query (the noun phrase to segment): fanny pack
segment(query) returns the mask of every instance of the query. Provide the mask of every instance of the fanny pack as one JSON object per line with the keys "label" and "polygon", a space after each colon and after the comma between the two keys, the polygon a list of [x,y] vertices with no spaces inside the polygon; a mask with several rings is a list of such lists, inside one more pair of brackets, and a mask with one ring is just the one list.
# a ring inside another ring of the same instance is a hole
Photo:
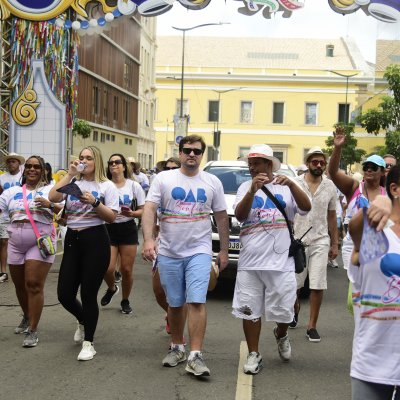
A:
{"label": "fanny pack", "polygon": [[[51,255],[55,255],[56,251],[54,247],[52,239],[50,235],[41,235],[35,223],[31,214],[27,200],[26,193],[26,185],[24,184],[22,188],[23,194],[23,201],[26,213],[29,220],[32,226],[34,232],[37,239],[37,245],[41,255],[44,260]],[[53,228],[54,230],[54,225]]]}

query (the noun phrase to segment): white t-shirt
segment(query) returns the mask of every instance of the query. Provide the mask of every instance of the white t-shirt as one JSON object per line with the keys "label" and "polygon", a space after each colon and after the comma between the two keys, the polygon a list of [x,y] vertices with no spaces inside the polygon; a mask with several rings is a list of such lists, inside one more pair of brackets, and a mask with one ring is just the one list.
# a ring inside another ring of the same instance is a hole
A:
{"label": "white t-shirt", "polygon": [[[0,185],[3,190],[3,192],[15,186],[21,186],[20,180],[22,175],[23,174],[20,170],[17,174],[13,175],[12,175],[8,172],[5,173],[0,175]],[[10,220],[8,216],[8,213],[3,213],[0,217],[0,223],[8,223]]]}
{"label": "white t-shirt", "polygon": [[[22,187],[18,186],[14,186],[2,193],[0,197],[0,210],[11,218],[11,222],[25,220],[29,220],[24,206]],[[34,221],[46,224],[52,224],[53,220],[53,211],[47,208],[43,208],[37,207],[34,199],[37,197],[42,197],[48,200],[48,195],[53,185],[47,185],[35,190],[26,190],[28,206]]]}
{"label": "white t-shirt", "polygon": [[[137,206],[143,206],[145,202],[145,194],[142,188],[138,182],[127,179],[124,186],[117,189],[119,197],[119,205],[123,206],[131,207],[132,202],[135,198]],[[115,219],[114,223],[120,223],[129,221],[135,218],[133,217],[129,217],[125,216],[118,212],[116,220]]]}
{"label": "white t-shirt", "polygon": [[[238,266],[238,270],[264,270],[287,271],[294,271],[294,262],[293,257],[289,258],[288,253],[290,245],[290,237],[286,222],[284,217],[269,198],[260,189],[255,194],[250,212],[246,219],[242,224],[240,234],[240,240],[243,247],[240,251]],[[265,185],[278,199],[284,206],[289,221],[293,221],[295,214],[298,213],[304,215],[308,213],[297,208],[297,205],[288,187],[270,183]],[[244,183],[239,187],[234,205],[234,209],[245,196],[251,185],[251,180]]]}
{"label": "white t-shirt", "polygon": [[[66,208],[67,226],[72,229],[75,229],[100,225],[106,223],[97,214],[92,205],[83,203],[76,197],[69,195],[66,201]],[[119,201],[118,192],[115,186],[111,181],[107,181],[99,183],[94,181],[76,180],[75,182],[80,188],[82,192],[90,192],[95,198],[100,200],[105,205],[115,211],[119,212]]]}
{"label": "white t-shirt", "polygon": [[160,207],[160,235],[159,254],[175,258],[182,258],[201,253],[212,254],[210,211],[216,212],[226,210],[226,205],[222,183],[217,177],[204,171],[200,171],[196,176],[190,177],[183,174],[180,169],[159,172],[154,181],[145,200],[156,204]]}
{"label": "white t-shirt", "polygon": [[144,190],[147,190],[149,187],[149,180],[147,176],[147,175],[142,172],[139,172],[139,174],[134,173],[134,177],[139,183]]}
{"label": "white t-shirt", "polygon": [[359,293],[353,293],[354,305],[360,309],[354,313],[355,319],[355,327],[350,376],[364,381],[390,385],[400,385],[400,257],[400,240],[391,228],[385,228],[384,232],[389,242],[389,248],[386,255],[359,267],[356,282],[360,289]]}

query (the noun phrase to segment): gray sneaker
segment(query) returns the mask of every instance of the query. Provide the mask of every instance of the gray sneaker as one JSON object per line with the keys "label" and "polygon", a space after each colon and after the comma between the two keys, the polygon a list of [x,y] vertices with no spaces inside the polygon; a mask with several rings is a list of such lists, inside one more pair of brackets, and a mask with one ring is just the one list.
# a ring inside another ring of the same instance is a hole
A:
{"label": "gray sneaker", "polygon": [[16,334],[27,333],[29,329],[29,319],[25,316],[24,315],[19,325],[14,329],[14,333]]}
{"label": "gray sneaker", "polygon": [[25,338],[23,341],[23,342],[22,346],[26,348],[33,347],[37,346],[38,342],[38,335],[36,331],[28,331],[26,334]]}
{"label": "gray sneaker", "polygon": [[290,360],[291,356],[291,346],[288,334],[285,336],[281,338],[277,338],[277,327],[275,327],[273,332],[276,339],[276,341],[278,345],[278,350],[281,360],[286,362]]}
{"label": "gray sneaker", "polygon": [[210,376],[210,371],[208,367],[206,365],[204,361],[201,353],[196,353],[193,359],[189,360],[188,361],[185,370],[190,373],[196,376]]}
{"label": "gray sneaker", "polygon": [[168,353],[162,362],[163,366],[168,367],[174,367],[178,365],[180,363],[186,360],[186,356],[185,352],[180,350],[178,346],[175,346],[168,351]]}

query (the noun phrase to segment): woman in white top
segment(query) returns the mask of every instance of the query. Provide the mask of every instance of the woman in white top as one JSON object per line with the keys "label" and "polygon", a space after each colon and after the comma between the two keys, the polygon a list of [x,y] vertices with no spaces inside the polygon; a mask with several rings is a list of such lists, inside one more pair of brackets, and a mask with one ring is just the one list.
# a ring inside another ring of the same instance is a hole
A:
{"label": "woman in white top", "polygon": [[[354,313],[355,319],[355,327],[351,367],[352,387],[352,400],[400,400],[400,348],[399,344],[400,336],[400,167],[395,165],[388,174],[386,184],[386,190],[391,202],[391,211],[385,204],[383,196],[374,201],[368,211],[368,217],[370,224],[375,225],[380,229],[386,219],[382,211],[388,209],[386,213],[390,219],[383,229],[383,234],[386,238],[388,246],[385,253],[372,254],[380,247],[377,238],[381,233],[364,231],[363,210],[351,218],[349,226],[350,232],[354,242],[355,249],[352,259],[352,264],[357,265],[359,270],[354,282],[358,290],[353,293],[354,305],[359,309]],[[396,385],[398,390],[394,396]],[[358,257],[361,252],[364,257]],[[376,206],[379,200],[380,207]]]}
{"label": "woman in white top", "polygon": [[50,255],[44,258],[41,254],[37,245],[37,238],[25,208],[24,193],[26,198],[27,206],[40,235],[50,235],[54,249],[56,245],[56,236],[53,224],[53,212],[55,205],[49,201],[48,196],[51,186],[47,184],[45,173],[45,167],[43,159],[38,156],[31,156],[26,161],[22,177],[21,186],[14,186],[4,192],[0,197],[0,210],[10,216],[11,222],[7,230],[9,234],[8,249],[8,262],[13,282],[15,286],[18,301],[23,311],[23,318],[19,326],[15,328],[15,333],[26,333],[23,343],[23,347],[35,347],[38,342],[37,328],[43,308],[44,300],[44,285],[49,270],[54,260],[55,255]]}
{"label": "woman in white top", "polygon": [[[60,269],[58,285],[58,299],[65,309],[76,317],[78,324],[74,337],[75,343],[82,343],[82,349],[78,356],[78,360],[91,360],[96,353],[93,346],[93,339],[97,324],[99,312],[97,300],[97,295],[110,260],[110,243],[108,234],[104,222],[112,223],[115,219],[119,208],[117,191],[113,183],[106,178],[100,150],[94,146],[88,146],[80,152],[79,159],[72,162],[69,167],[68,172],[52,189],[49,196],[51,201],[60,202],[65,200],[67,227],[63,257]],[[75,183],[83,193],[78,197],[72,194],[64,195],[56,190],[68,185],[76,176]],[[80,286],[81,303],[77,298],[77,293]],[[77,167],[83,170],[79,173]]]}
{"label": "woman in white top", "polygon": [[119,292],[119,287],[115,283],[114,274],[118,256],[120,257],[120,271],[122,275],[122,291],[121,312],[124,314],[129,314],[133,312],[129,302],[129,296],[131,292],[133,283],[133,266],[137,251],[138,239],[138,230],[135,222],[135,218],[140,218],[143,212],[145,200],[145,194],[139,183],[128,178],[128,168],[126,158],[121,154],[114,154],[109,157],[107,172],[107,176],[114,184],[118,190],[120,210],[114,223],[106,225],[110,237],[111,247],[111,260],[106,274],[104,278],[108,286],[105,294],[101,300],[101,305],[105,306],[109,304],[115,294]]}

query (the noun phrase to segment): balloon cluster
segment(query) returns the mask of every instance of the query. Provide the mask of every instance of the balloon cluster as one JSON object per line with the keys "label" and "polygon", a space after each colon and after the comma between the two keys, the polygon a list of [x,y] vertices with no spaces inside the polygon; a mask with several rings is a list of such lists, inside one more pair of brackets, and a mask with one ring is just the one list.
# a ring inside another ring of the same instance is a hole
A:
{"label": "balloon cluster", "polygon": [[343,15],[353,13],[360,9],[364,11],[366,15],[371,16],[383,22],[394,23],[400,21],[400,1],[396,0],[328,0],[328,3],[332,10]]}

